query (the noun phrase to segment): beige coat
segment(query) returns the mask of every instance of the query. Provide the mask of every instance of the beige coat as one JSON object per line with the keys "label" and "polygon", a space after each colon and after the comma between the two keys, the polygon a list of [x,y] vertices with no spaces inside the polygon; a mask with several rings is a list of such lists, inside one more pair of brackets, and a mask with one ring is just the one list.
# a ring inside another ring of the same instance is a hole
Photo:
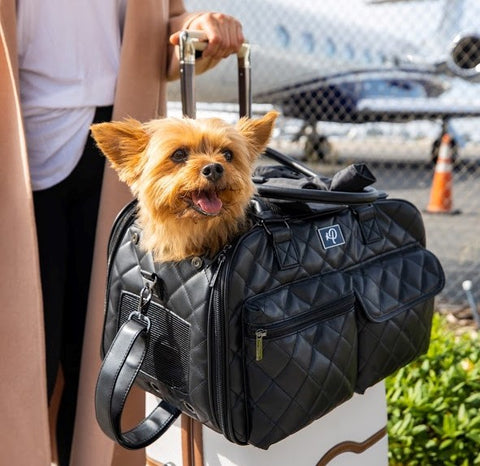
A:
{"label": "beige coat", "polygon": [[[0,231],[1,235],[0,260],[1,275],[0,284],[1,309],[0,354],[0,456],[14,466],[49,466],[51,457],[46,394],[42,305],[33,208],[26,149],[18,97],[15,15],[15,0],[0,0],[0,106],[2,113],[0,120]],[[166,76],[175,77],[179,64],[173,59],[172,48],[166,46],[169,33],[181,29],[193,16],[185,13],[183,0],[129,0],[114,109],[114,120],[129,115],[144,121],[165,113]],[[95,385],[100,363],[99,349],[103,320],[103,306],[106,264],[106,244],[111,225],[117,213],[130,198],[129,192],[110,169],[105,172],[86,327],[81,379],[71,465],[76,466],[145,465],[144,451],[131,452],[116,447],[100,430],[96,422],[93,402]],[[138,394],[130,405],[130,412],[137,416],[143,416],[143,396]],[[214,64],[200,62],[199,66],[206,68]]]}

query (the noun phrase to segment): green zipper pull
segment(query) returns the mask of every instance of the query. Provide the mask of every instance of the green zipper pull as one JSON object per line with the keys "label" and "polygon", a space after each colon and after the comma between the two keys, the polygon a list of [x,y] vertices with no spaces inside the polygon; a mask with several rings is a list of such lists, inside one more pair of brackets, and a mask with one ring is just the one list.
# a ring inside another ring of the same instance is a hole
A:
{"label": "green zipper pull", "polygon": [[261,361],[263,358],[263,338],[267,336],[267,331],[263,329],[259,329],[255,331],[256,341],[256,361]]}

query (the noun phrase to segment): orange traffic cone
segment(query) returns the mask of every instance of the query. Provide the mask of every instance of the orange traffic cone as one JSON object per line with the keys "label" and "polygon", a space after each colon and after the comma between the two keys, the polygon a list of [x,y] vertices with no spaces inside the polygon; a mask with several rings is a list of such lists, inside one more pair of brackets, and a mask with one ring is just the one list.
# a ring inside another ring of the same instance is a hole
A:
{"label": "orange traffic cone", "polygon": [[434,173],[430,196],[430,200],[426,210],[429,213],[456,213],[459,211],[452,212],[452,168],[451,145],[451,136],[446,132],[442,137]]}

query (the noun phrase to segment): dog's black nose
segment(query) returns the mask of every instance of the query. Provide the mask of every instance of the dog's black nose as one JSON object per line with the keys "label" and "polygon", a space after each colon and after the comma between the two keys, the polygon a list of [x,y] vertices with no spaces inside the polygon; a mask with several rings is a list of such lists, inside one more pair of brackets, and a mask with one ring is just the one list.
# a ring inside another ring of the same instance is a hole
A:
{"label": "dog's black nose", "polygon": [[202,175],[210,181],[214,182],[221,178],[224,172],[224,166],[218,163],[213,163],[207,165],[203,167],[201,171]]}

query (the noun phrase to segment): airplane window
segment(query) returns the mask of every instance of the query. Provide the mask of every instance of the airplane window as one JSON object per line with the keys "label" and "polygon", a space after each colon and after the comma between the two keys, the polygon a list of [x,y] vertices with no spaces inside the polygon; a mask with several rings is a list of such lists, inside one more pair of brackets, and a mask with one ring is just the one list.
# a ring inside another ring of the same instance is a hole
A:
{"label": "airplane window", "polygon": [[308,32],[303,32],[301,36],[302,38],[302,45],[306,53],[313,53],[314,51],[315,45],[315,41],[312,33]]}
{"label": "airplane window", "polygon": [[382,64],[386,64],[388,61],[388,59],[386,55],[381,52],[380,51],[379,56],[380,61]]}
{"label": "airplane window", "polygon": [[326,40],[326,54],[331,57],[335,55],[336,53],[336,46],[333,40],[329,37]]}
{"label": "airplane window", "polygon": [[355,51],[353,47],[349,42],[347,45],[346,43],[345,50],[347,59],[351,60],[355,58]]}
{"label": "airplane window", "polygon": [[398,81],[394,80],[390,82],[390,86],[398,88],[402,90],[408,91],[412,90],[413,86],[411,82],[405,81]]}
{"label": "airplane window", "polygon": [[290,35],[286,28],[282,25],[277,25],[276,30],[276,34],[280,44],[283,48],[287,48],[289,46],[290,42]]}
{"label": "airplane window", "polygon": [[371,63],[373,62],[373,58],[370,50],[369,49],[365,49],[363,55],[364,53],[364,57],[367,63]]}

